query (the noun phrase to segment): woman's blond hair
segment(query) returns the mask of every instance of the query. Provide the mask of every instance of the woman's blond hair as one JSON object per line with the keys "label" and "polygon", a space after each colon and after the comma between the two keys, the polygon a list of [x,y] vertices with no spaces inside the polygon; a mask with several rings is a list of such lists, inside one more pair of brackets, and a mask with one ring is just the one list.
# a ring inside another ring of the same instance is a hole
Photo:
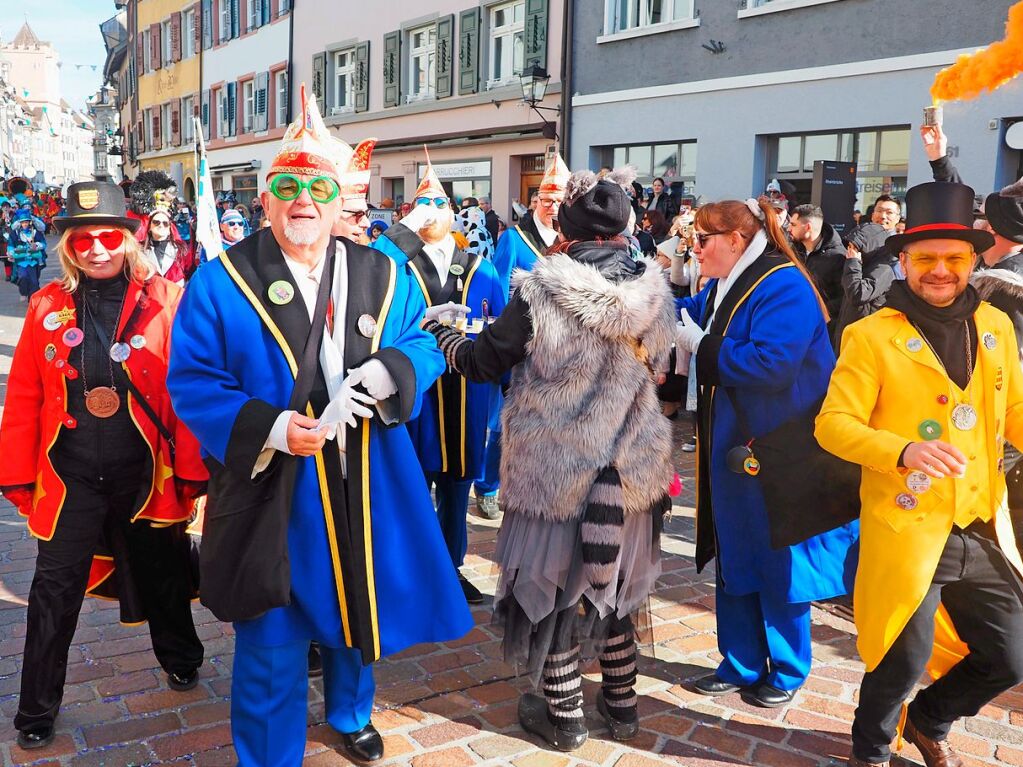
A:
{"label": "woman's blond hair", "polygon": [[[127,279],[143,282],[155,275],[155,270],[146,258],[141,245],[126,227],[110,227],[122,231],[124,238],[124,273]],[[57,250],[63,273],[60,282],[65,291],[72,293],[77,290],[83,273],[71,249],[69,240],[76,231],[86,227],[71,227],[63,232],[57,246]]]}

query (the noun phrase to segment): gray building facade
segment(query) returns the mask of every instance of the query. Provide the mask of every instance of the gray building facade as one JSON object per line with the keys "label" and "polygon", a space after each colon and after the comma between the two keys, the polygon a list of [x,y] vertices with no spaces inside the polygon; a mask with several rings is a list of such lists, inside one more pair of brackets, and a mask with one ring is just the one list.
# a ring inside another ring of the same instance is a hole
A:
{"label": "gray building facade", "polygon": [[[678,192],[716,199],[759,194],[773,177],[792,184],[797,202],[809,202],[814,160],[841,160],[857,164],[858,206],[863,210],[880,193],[903,194],[907,186],[931,179],[918,132],[934,75],[962,54],[1002,38],[1011,0],[989,0],[969,4],[948,0],[575,0],[571,29],[570,130],[567,159],[572,168],[635,164],[645,185],[660,175]],[[967,182],[981,194],[1011,182],[1023,172],[1018,123],[1023,122],[1023,84],[1018,80],[972,101],[944,105],[944,123],[952,157]]]}

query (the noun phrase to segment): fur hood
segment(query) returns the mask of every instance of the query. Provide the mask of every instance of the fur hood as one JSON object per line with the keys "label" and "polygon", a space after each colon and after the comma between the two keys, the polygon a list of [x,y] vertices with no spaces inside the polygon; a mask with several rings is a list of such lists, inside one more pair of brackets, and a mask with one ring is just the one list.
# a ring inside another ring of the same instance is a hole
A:
{"label": "fur hood", "polygon": [[1017,300],[1023,301],[1023,276],[1006,269],[990,268],[974,273],[970,279],[970,284],[974,286],[982,300],[989,301],[996,293],[1001,292]]}

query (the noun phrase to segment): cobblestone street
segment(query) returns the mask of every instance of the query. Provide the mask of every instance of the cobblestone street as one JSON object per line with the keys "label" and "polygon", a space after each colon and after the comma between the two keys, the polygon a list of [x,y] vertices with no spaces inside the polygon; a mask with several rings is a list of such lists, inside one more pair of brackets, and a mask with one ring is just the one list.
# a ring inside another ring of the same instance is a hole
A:
{"label": "cobblestone street", "polygon": [[[420,767],[460,767],[464,765],[513,765],[517,767],[564,767],[583,764],[622,767],[741,765],[764,767],[808,767],[844,764],[849,751],[848,733],[862,668],[856,656],[854,630],[842,608],[814,607],[815,668],[807,684],[790,707],[773,710],[750,708],[735,694],[711,700],[690,692],[689,683],[717,665],[712,570],[697,575],[692,558],[692,456],[678,455],[687,486],[665,534],[663,572],[651,604],[654,624],[644,646],[639,686],[642,731],[628,747],[612,741],[594,711],[594,696],[599,686],[599,668],[589,666],[584,685],[591,736],[585,747],[570,756],[546,751],[517,725],[516,702],[526,686],[502,660],[499,637],[491,628],[489,606],[476,610],[476,627],[458,642],[418,647],[376,665],[378,692],[373,720],[386,739],[386,759],[380,764]],[[31,754],[16,748],[11,720],[17,708],[26,605],[36,548],[11,505],[0,506],[0,758],[5,766],[25,764],[84,767],[166,764],[212,767],[235,764],[229,725],[229,698],[234,641],[231,629],[196,603],[193,613],[207,653],[198,687],[183,694],[169,689],[152,653],[146,626],[120,626],[116,604],[87,599],[71,649],[65,695],[54,744]],[[973,719],[957,726],[951,739],[970,765],[1023,765],[1023,688],[1000,697]],[[340,736],[325,724],[320,682],[310,684],[307,766],[322,767],[351,764],[340,752]],[[496,584],[493,556],[497,524],[472,515],[466,575],[490,595]],[[0,284],[0,380],[4,387],[24,308],[13,286]],[[689,426],[677,425],[680,445]],[[919,755],[910,747],[903,754],[911,760]],[[52,258],[46,277],[56,275]]]}

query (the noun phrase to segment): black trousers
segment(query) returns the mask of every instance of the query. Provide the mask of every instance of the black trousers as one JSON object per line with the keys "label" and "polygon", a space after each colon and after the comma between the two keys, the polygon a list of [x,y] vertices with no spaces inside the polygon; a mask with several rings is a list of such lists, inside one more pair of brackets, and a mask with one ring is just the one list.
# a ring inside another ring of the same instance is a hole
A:
{"label": "black trousers", "polygon": [[138,482],[114,478],[65,478],[68,493],[51,541],[39,540],[35,573],[28,599],[28,613],[19,707],[13,724],[21,731],[52,725],[57,715],[63,695],[69,649],[78,621],[93,555],[102,539],[123,553],[115,575],[126,588],[135,587],[143,614],[148,620],[154,653],[163,669],[169,673],[188,674],[202,665],[203,647],[195,632],[190,606],[191,582],[178,548],[182,525],[156,529],[147,522],[131,523],[129,517],[139,490]]}
{"label": "black trousers", "polygon": [[970,654],[940,679],[921,691],[909,706],[909,717],[922,734],[938,741],[946,738],[953,723],[959,718],[974,715],[997,695],[1023,682],[1023,584],[998,547],[991,526],[977,523],[964,530],[954,528],[945,546],[931,586],[923,602],[877,668],[864,676],[852,730],[853,754],[861,760],[876,763],[888,760],[902,705],[922,675],[933,649],[934,617],[940,601],[944,604],[962,640],[970,646]]}

